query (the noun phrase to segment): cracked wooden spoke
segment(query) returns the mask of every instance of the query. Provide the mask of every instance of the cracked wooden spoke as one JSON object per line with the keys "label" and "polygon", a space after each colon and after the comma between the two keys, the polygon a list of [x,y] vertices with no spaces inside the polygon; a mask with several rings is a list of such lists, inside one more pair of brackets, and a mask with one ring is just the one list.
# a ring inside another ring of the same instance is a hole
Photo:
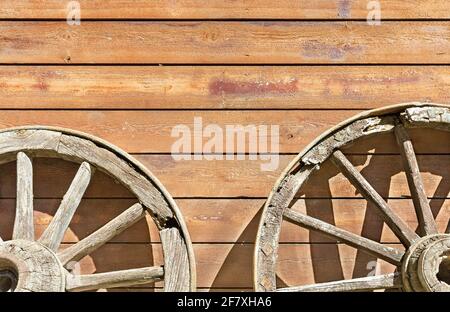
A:
{"label": "cracked wooden spoke", "polygon": [[401,282],[396,273],[391,274],[383,275],[359,278],[354,279],[321,283],[311,285],[299,286],[283,288],[278,289],[277,291],[282,292],[337,292],[360,291],[367,291],[381,289],[393,289],[401,287]]}
{"label": "cracked wooden spoke", "polygon": [[31,159],[23,152],[19,152],[17,155],[17,166],[16,213],[13,231],[13,239],[25,239],[33,241],[34,237],[33,203],[33,168]]}
{"label": "cracked wooden spoke", "polygon": [[66,290],[70,292],[96,290],[105,288],[126,287],[150,283],[163,279],[164,273],[164,269],[160,266],[153,266],[155,267],[150,267],[118,271],[85,275],[74,275],[68,274],[66,281]]}
{"label": "cracked wooden spoke", "polygon": [[65,266],[72,261],[78,261],[98,248],[146,216],[145,209],[141,204],[137,203],[126,210],[118,216],[99,229],[80,241],[59,253],[58,256],[63,266]]}
{"label": "cracked wooden spoke", "polygon": [[308,229],[320,232],[325,235],[332,238],[345,243],[351,246],[365,251],[377,257],[395,265],[399,265],[404,254],[405,253],[397,249],[385,246],[379,243],[347,231],[322,221],[298,212],[294,211],[291,209],[286,209],[284,212],[284,217],[289,221]]}
{"label": "cracked wooden spoke", "polygon": [[80,166],[68,190],[64,196],[62,201],[54,217],[42,235],[39,240],[42,244],[55,251],[57,250],[76,210],[80,203],[85,191],[90,183],[91,177],[93,172],[90,165],[86,162],[83,162]]}
{"label": "cracked wooden spoke", "polygon": [[425,189],[412,143],[403,125],[400,124],[395,127],[395,134],[397,142],[399,146],[409,187],[419,224],[419,230],[422,235],[438,234],[437,226],[425,192]]}
{"label": "cracked wooden spoke", "polygon": [[341,151],[337,150],[332,154],[331,158],[333,162],[365,198],[376,206],[381,216],[389,227],[397,236],[405,246],[409,246],[420,237],[415,232],[409,228],[407,224],[394,213],[385,201],[372,186],[350,162]]}

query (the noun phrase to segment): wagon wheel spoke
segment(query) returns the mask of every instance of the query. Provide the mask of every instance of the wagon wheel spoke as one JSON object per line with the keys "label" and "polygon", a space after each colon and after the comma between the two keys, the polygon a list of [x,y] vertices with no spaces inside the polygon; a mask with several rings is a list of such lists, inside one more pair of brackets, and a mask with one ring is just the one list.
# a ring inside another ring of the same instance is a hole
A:
{"label": "wagon wheel spoke", "polygon": [[333,162],[364,197],[369,201],[375,205],[384,221],[396,235],[405,246],[408,247],[419,238],[413,230],[409,228],[407,224],[395,214],[385,201],[372,186],[351,163],[341,151],[337,150],[332,154],[331,158]]}
{"label": "wagon wheel spoke", "polygon": [[400,124],[395,127],[395,134],[397,142],[399,146],[410,191],[418,220],[420,233],[423,235],[438,234],[437,226],[432,213],[425,191],[423,182],[414,150],[413,145],[404,126]]}
{"label": "wagon wheel spoke", "polygon": [[93,171],[87,162],[83,162],[80,166],[72,182],[51,222],[42,235],[39,240],[42,244],[55,251],[57,250],[76,210],[80,203],[85,191],[89,185]]}
{"label": "wagon wheel spoke", "polygon": [[392,272],[391,274],[375,276],[346,280],[329,282],[310,285],[289,287],[277,289],[277,291],[282,292],[337,292],[360,291],[367,291],[381,289],[388,289],[401,288],[402,284],[398,274]]}
{"label": "wagon wheel spoke", "polygon": [[320,232],[327,236],[347,244],[351,246],[365,251],[377,257],[395,265],[399,265],[404,254],[405,253],[397,249],[385,246],[382,244],[347,231],[322,221],[287,208],[284,212],[284,217],[289,221],[308,229]]}
{"label": "wagon wheel spoke", "polygon": [[162,279],[164,275],[164,270],[162,266],[154,266],[143,268],[133,269],[85,275],[76,275],[68,274],[66,281],[66,290],[71,292],[80,291],[98,290],[104,288],[127,287],[154,282]]}
{"label": "wagon wheel spoke", "polygon": [[78,261],[106,243],[119,234],[140,220],[145,216],[145,209],[141,204],[137,203],[132,206],[123,212],[118,216],[85,238],[59,253],[58,256],[63,266],[65,266],[72,261]]}
{"label": "wagon wheel spoke", "polygon": [[13,231],[12,239],[24,239],[33,241],[34,239],[33,205],[33,170],[32,161],[24,152],[19,152],[17,155],[17,176],[16,213]]}

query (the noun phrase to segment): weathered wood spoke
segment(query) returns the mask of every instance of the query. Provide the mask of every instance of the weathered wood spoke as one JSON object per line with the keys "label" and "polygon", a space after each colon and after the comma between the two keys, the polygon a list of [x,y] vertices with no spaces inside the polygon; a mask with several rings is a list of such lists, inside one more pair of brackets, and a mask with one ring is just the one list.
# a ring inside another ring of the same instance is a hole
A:
{"label": "weathered wood spoke", "polygon": [[383,275],[360,278],[338,281],[315,284],[311,285],[299,286],[283,288],[278,289],[277,291],[282,292],[338,292],[361,291],[367,291],[381,289],[386,289],[401,288],[401,280],[395,272],[391,274]]}
{"label": "weathered wood spoke", "polygon": [[80,203],[85,191],[89,185],[93,171],[87,162],[83,162],[80,166],[72,182],[51,222],[42,235],[39,240],[42,244],[48,247],[52,250],[56,251],[60,244],[76,210]]}
{"label": "weathered wood spoke", "polygon": [[383,198],[351,163],[341,151],[337,150],[333,153],[331,158],[333,162],[365,198],[376,206],[382,218],[390,228],[397,236],[404,245],[408,247],[419,238],[415,232],[409,228],[407,224],[394,213]]}
{"label": "weathered wood spoke", "polygon": [[13,231],[13,239],[24,239],[33,241],[34,239],[33,201],[33,168],[31,159],[23,152],[19,152],[17,155],[17,178],[16,213]]}
{"label": "weathered wood spoke", "polygon": [[146,216],[145,209],[141,204],[137,203],[126,210],[118,216],[99,229],[80,241],[59,253],[58,256],[63,266],[65,266],[72,261],[78,261],[98,248]]}
{"label": "weathered wood spoke", "polygon": [[320,232],[325,235],[332,238],[345,243],[351,246],[365,251],[377,257],[395,265],[399,265],[404,254],[405,253],[397,249],[385,246],[382,244],[347,231],[322,221],[287,208],[284,212],[284,217],[289,221],[308,229]]}
{"label": "weathered wood spoke", "polygon": [[150,267],[118,271],[85,275],[76,275],[68,274],[66,281],[66,290],[70,292],[96,290],[105,288],[126,287],[154,282],[162,279],[164,275],[164,269],[160,266],[153,266],[155,267]]}
{"label": "weathered wood spoke", "polygon": [[397,142],[399,146],[410,191],[418,220],[420,233],[423,235],[438,234],[437,226],[432,213],[425,191],[423,182],[412,143],[403,125],[400,124],[395,127],[395,134]]}

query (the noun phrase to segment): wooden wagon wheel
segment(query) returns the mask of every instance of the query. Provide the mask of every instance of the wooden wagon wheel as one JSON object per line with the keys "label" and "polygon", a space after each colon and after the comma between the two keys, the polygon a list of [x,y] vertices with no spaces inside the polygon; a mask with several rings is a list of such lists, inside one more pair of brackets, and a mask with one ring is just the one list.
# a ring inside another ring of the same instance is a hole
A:
{"label": "wooden wagon wheel", "polygon": [[[254,286],[257,291],[365,291],[379,289],[395,289],[409,292],[438,291],[450,291],[450,285],[437,277],[442,262],[446,260],[450,252],[450,234],[439,233],[426,196],[413,145],[408,135],[407,128],[427,127],[450,132],[450,110],[447,105],[411,103],[393,106],[360,114],[324,133],[295,158],[283,173],[270,194],[263,211],[257,237],[254,256]],[[280,232],[283,219],[298,226],[321,233],[332,239],[364,251],[397,267],[396,273],[300,286],[286,287],[277,289],[276,280],[276,269]],[[398,238],[406,251],[384,245],[289,208],[299,190],[313,172],[320,169],[320,164],[330,158],[337,168],[350,182],[364,198],[374,206],[385,223]],[[339,149],[361,138],[393,131],[397,141],[418,221],[418,234],[412,229],[395,213],[367,180],[352,164]]]}
{"label": "wooden wagon wheel", "polygon": [[[180,212],[173,200],[158,180],[142,165],[121,150],[97,138],[65,129],[35,126],[0,131],[0,164],[17,160],[17,182],[16,213],[11,241],[3,241],[0,237],[0,291],[80,291],[129,286],[164,280],[164,291],[194,291],[196,281],[194,260],[191,242]],[[165,265],[85,275],[73,275],[67,268],[95,250],[143,218],[149,213],[159,230]],[[95,170],[100,170],[119,182],[136,196],[136,203],[93,233],[66,249],[60,250],[59,246]],[[39,238],[34,238],[33,203],[33,170],[32,159],[36,157],[46,157],[59,158],[80,164],[79,168],[60,204],[51,222]]]}

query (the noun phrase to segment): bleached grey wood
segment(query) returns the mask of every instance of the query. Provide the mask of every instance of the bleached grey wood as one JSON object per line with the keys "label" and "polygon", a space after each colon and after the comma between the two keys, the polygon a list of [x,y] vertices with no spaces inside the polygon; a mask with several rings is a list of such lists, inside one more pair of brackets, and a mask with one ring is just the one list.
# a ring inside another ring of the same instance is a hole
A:
{"label": "bleached grey wood", "polygon": [[277,289],[278,292],[340,292],[363,291],[367,291],[381,289],[392,289],[401,287],[401,282],[396,273],[391,273],[391,274],[359,278],[347,280],[329,282],[310,285],[290,287]]}
{"label": "bleached grey wood", "polygon": [[403,125],[399,124],[395,128],[396,139],[400,149],[405,172],[418,220],[420,233],[423,235],[438,234],[437,226],[428,201],[420,171],[412,143]]}
{"label": "bleached grey wood", "polygon": [[0,131],[0,163],[12,161],[16,159],[16,154],[25,150],[28,156],[32,157],[37,154],[42,156],[55,154],[61,136],[61,132],[47,130],[19,129],[18,130]]}
{"label": "bleached grey wood", "polygon": [[160,236],[163,249],[165,274],[164,279],[164,290],[167,292],[171,292],[190,291],[189,282],[190,278],[190,274],[188,262],[188,255],[185,246],[185,242],[177,228],[170,228],[168,229],[164,229],[160,231]]}
{"label": "bleached grey wood", "polygon": [[339,130],[325,138],[318,144],[309,150],[301,159],[304,164],[308,165],[315,164],[319,164],[326,160],[335,150],[352,142],[360,138],[392,131],[395,125],[393,115],[388,115],[386,116],[365,118],[360,120],[357,120],[344,128]]}
{"label": "bleached grey wood", "polygon": [[89,185],[93,171],[89,163],[83,162],[80,166],[72,182],[52,220],[38,241],[55,252],[57,250],[69,225],[76,210],[80,203],[85,191]]}
{"label": "bleached grey wood", "polygon": [[448,107],[436,106],[419,106],[415,107],[410,107],[400,114],[401,122],[407,127],[423,127],[437,129],[446,131],[450,131],[450,110]]}
{"label": "bleached grey wood", "polygon": [[34,241],[34,231],[33,208],[33,170],[32,161],[24,152],[19,152],[17,155],[17,170],[16,193],[17,191],[16,200],[16,211],[12,239],[24,239]]}
{"label": "bleached grey wood", "polygon": [[317,219],[298,212],[291,209],[285,209],[284,216],[287,220],[302,227],[319,232],[327,236],[347,244],[351,246],[365,251],[377,257],[395,265],[399,265],[404,254],[404,252],[400,250],[386,246],[382,244],[347,231]]}
{"label": "bleached grey wood", "polygon": [[318,169],[318,165],[309,165],[303,167],[295,173],[289,174],[283,179],[277,187],[273,189],[265,206],[271,209],[271,213],[266,215],[264,222],[260,224],[259,235],[256,241],[256,245],[255,254],[258,253],[255,272],[257,282],[255,291],[274,291],[276,288],[276,263],[278,247],[278,242],[281,228],[281,224],[283,217],[283,212],[289,205],[302,185],[306,182],[311,174]]}
{"label": "bleached grey wood", "polygon": [[338,150],[333,153],[331,158],[333,162],[364,197],[376,206],[380,215],[389,227],[406,247],[410,246],[415,241],[419,238],[415,232],[409,228],[407,224],[395,214],[386,202],[372,186],[350,162],[341,151]]}
{"label": "bleached grey wood", "polygon": [[115,218],[82,240],[58,253],[58,256],[63,266],[65,266],[73,261],[78,261],[98,248],[143,218],[146,214],[145,209],[141,204],[137,203],[132,206]]}
{"label": "bleached grey wood", "polygon": [[150,283],[161,280],[164,275],[164,269],[160,266],[155,266],[153,267],[141,268],[110,272],[85,275],[76,275],[68,274],[66,281],[66,291],[73,292],[95,290],[107,288],[126,287]]}
{"label": "bleached grey wood", "polygon": [[55,254],[47,248],[36,242],[21,239],[19,240],[11,240],[0,244],[0,263],[5,264],[5,262],[14,274],[12,277],[13,284],[16,284],[15,292],[60,292],[64,291],[65,277],[64,271]]}
{"label": "bleached grey wood", "polygon": [[419,258],[417,268],[418,277],[421,284],[425,291],[430,292],[450,292],[450,285],[449,285],[446,277],[441,276],[442,272],[446,276],[448,276],[448,267],[443,261],[448,261],[448,253],[450,249],[450,235],[445,235],[445,237],[441,238],[429,245]]}

